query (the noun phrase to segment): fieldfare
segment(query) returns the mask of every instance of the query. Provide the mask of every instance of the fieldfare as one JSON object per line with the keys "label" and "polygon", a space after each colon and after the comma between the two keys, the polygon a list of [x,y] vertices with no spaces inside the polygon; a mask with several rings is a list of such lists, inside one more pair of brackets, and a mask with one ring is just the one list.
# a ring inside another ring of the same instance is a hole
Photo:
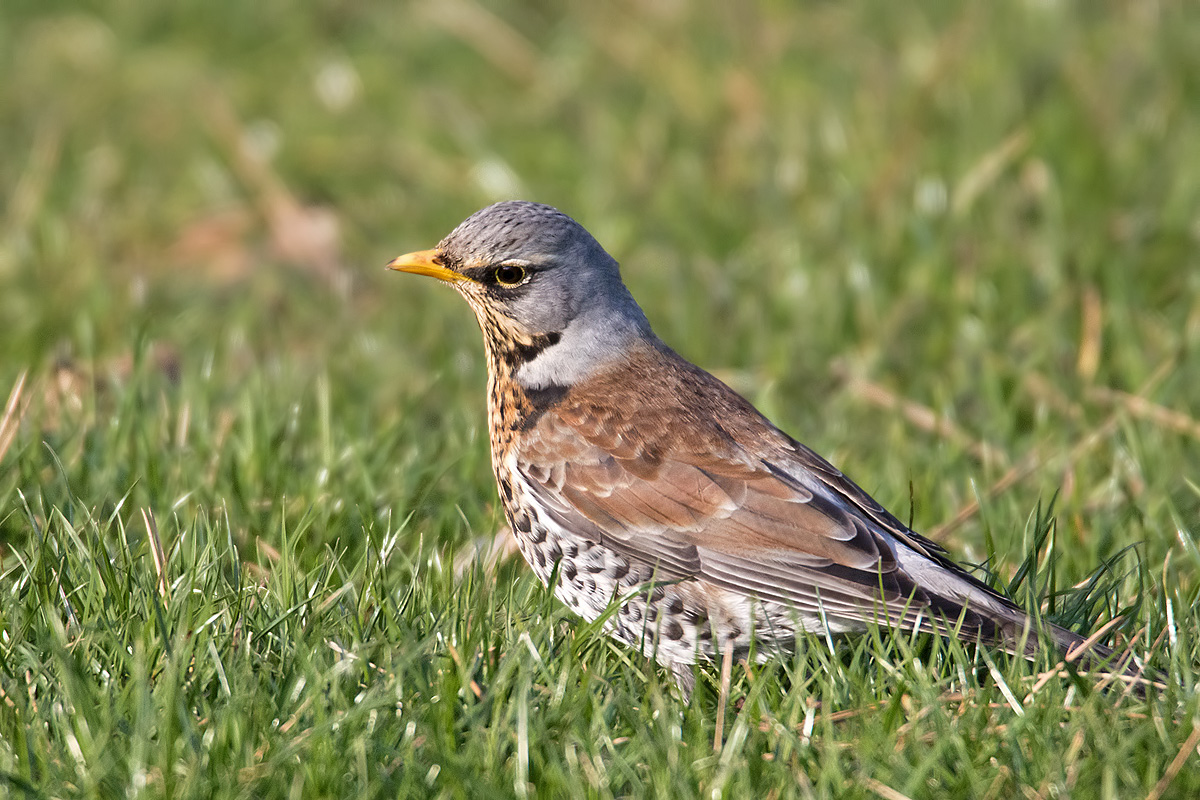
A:
{"label": "fieldfare", "polygon": [[[696,658],[718,658],[728,647],[741,656],[789,648],[800,630],[836,633],[860,630],[870,624],[956,636],[1033,657],[1040,647],[1038,629],[1021,609],[953,562],[943,548],[908,528],[829,462],[785,433],[723,382],[682,358],[658,338],[620,277],[618,264],[582,226],[552,207],[528,202],[501,202],[474,213],[433,249],[403,255],[387,265],[393,269],[436,278],[452,285],[469,303],[482,330],[488,366],[488,413],[493,467],[504,509],[522,554],[544,584],[555,578],[554,595],[589,622],[620,602],[604,626],[612,636],[658,658],[689,692]],[[1045,634],[1062,651],[1084,644],[1082,636],[1048,623]],[[1094,645],[1088,660],[1100,664],[1112,651]]]}

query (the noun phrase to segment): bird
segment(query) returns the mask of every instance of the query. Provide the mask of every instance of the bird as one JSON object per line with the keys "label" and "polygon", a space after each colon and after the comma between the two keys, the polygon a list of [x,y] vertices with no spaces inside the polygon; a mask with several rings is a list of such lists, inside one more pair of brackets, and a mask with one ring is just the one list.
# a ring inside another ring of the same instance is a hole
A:
{"label": "bird", "polygon": [[[387,268],[441,280],[456,289],[470,306],[482,331],[488,371],[487,409],[492,465],[506,520],[527,563],[558,599],[589,623],[606,614],[606,633],[656,660],[672,674],[686,697],[694,690],[695,662],[787,652],[804,632],[841,636],[879,624],[890,631],[921,631],[978,643],[1034,660],[1042,647],[1039,627],[1028,613],[951,559],[947,550],[909,528],[830,462],[780,429],[727,384],[679,355],[658,337],[622,279],[618,263],[582,225],[552,206],[526,201],[504,201],[485,207],[463,221],[435,247],[392,259]],[[1041,626],[1052,647],[1097,666],[1108,666],[1115,653],[1066,628],[1046,622]]]}

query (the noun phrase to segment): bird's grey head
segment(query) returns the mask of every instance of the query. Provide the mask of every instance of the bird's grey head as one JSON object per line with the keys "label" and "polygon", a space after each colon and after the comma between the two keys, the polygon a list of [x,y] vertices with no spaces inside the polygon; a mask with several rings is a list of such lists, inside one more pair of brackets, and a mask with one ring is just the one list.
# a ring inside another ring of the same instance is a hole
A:
{"label": "bird's grey head", "polygon": [[648,322],[621,280],[617,262],[573,219],[550,206],[524,201],[507,201],[488,206],[466,219],[433,249],[395,258],[390,268],[436,277],[453,285],[471,304],[493,354],[517,361],[513,366],[519,379],[531,387],[572,383],[615,356],[634,339],[652,337]]}

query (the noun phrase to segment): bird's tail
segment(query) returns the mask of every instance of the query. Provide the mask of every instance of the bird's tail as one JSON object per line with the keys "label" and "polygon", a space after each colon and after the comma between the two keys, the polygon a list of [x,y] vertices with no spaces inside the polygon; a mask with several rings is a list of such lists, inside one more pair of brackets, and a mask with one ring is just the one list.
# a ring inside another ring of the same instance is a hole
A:
{"label": "bird's tail", "polygon": [[1119,620],[1113,620],[1087,637],[1045,620],[1039,623],[1011,600],[968,573],[956,571],[953,576],[956,580],[943,587],[954,589],[953,594],[926,595],[932,609],[940,611],[946,624],[959,617],[959,635],[978,636],[981,642],[1034,661],[1041,657],[1046,647],[1052,647],[1063,670],[1070,672],[1085,672],[1108,685],[1131,685],[1140,693],[1144,693],[1147,686],[1159,683],[1162,676],[1147,673],[1134,657],[1131,649],[1120,653],[1098,642]]}
{"label": "bird's tail", "polygon": [[[1144,693],[1146,687],[1156,682],[1155,675],[1147,675],[1144,667],[1136,661],[1131,648],[1119,653],[1098,641],[1118,620],[1114,620],[1091,636],[1085,637],[1059,625],[1043,620],[1042,627],[1058,654],[1063,670],[1084,672],[1106,683],[1132,687],[1137,692]],[[1043,640],[1033,619],[1014,608],[1014,618],[1001,624],[1003,649],[1033,660],[1043,652]]]}

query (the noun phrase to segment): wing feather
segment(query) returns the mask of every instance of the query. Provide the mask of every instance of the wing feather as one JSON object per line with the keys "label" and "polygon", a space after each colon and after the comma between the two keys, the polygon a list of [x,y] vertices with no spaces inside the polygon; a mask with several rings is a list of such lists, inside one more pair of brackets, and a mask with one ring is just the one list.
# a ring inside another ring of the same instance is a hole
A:
{"label": "wing feather", "polygon": [[[630,558],[654,565],[665,579],[699,579],[736,592],[792,606],[800,613],[834,615],[845,621],[878,618],[929,629],[929,609],[947,617],[961,612],[969,598],[986,595],[994,610],[1008,604],[945,558],[940,547],[909,530],[848,478],[814,452],[782,433],[732,390],[669,352],[671,370],[649,370],[641,376],[635,359],[631,375],[571,390],[528,431],[517,454],[518,467],[541,504],[561,526],[594,537]],[[929,591],[902,568],[898,557],[921,560],[923,575],[946,575],[956,592]],[[983,617],[970,613],[975,625],[983,627]]]}

